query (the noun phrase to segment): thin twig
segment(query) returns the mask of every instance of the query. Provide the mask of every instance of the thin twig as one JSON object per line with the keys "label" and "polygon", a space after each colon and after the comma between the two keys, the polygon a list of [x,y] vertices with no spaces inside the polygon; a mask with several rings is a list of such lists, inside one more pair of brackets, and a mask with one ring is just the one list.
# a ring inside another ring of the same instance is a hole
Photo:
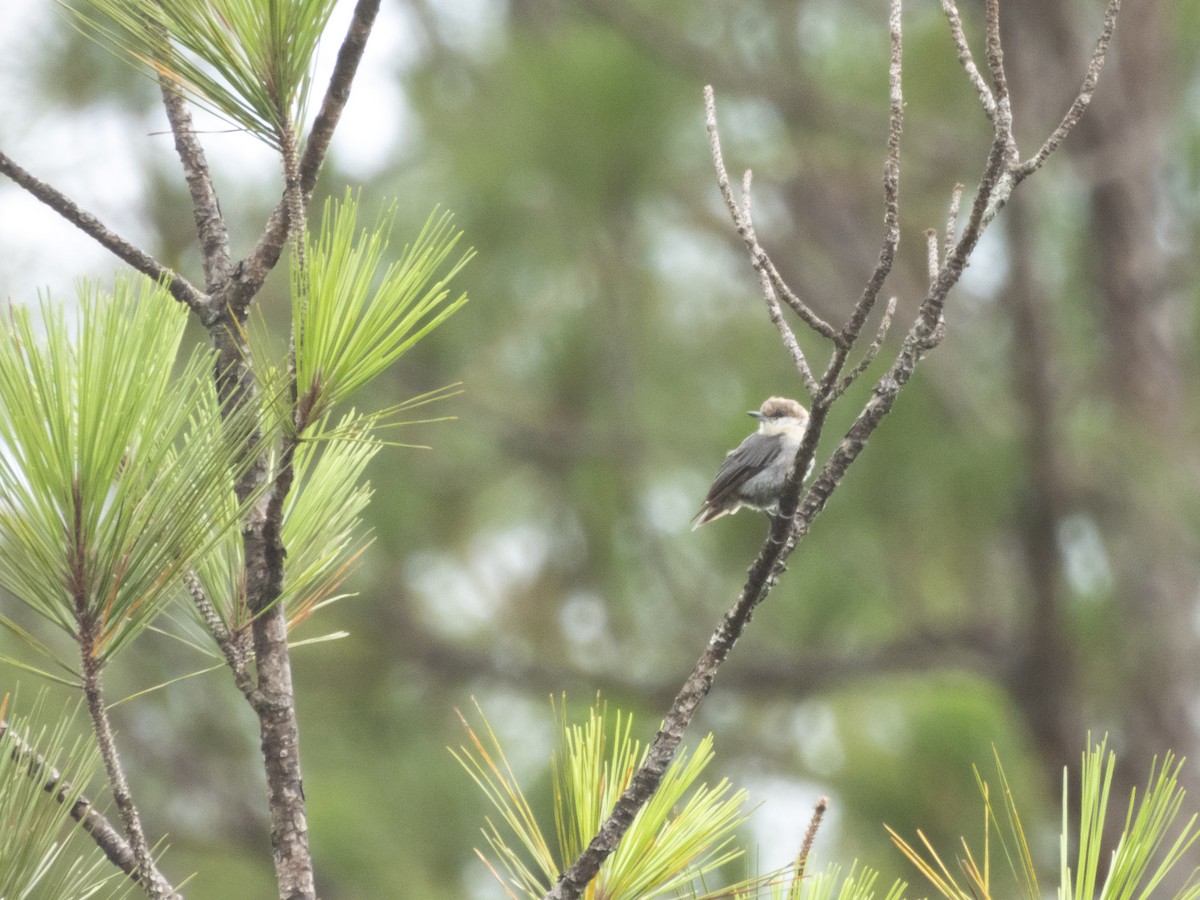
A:
{"label": "thin twig", "polygon": [[992,119],[998,135],[1002,135],[1005,142],[1005,161],[1007,165],[1015,164],[1019,158],[1012,122],[1011,97],[1009,91],[1004,63],[1004,53],[1001,39],[1000,16],[1000,0],[986,0],[986,54],[996,105]]}
{"label": "thin twig", "polygon": [[[884,169],[885,232],[876,266],[842,332],[843,346],[847,349],[860,333],[891,270],[900,239],[899,215],[900,155],[904,108],[902,86],[902,65],[903,53],[901,7],[899,0],[893,0],[890,6],[889,19],[891,54],[889,66],[889,92],[890,102],[887,153]],[[824,383],[831,391],[846,357],[844,352],[837,366],[831,365],[826,374]]]}
{"label": "thin twig", "polygon": [[820,387],[790,327],[784,318],[769,275],[760,269],[759,276],[761,289],[766,302],[768,317],[778,330],[782,342],[802,379],[811,399],[815,398],[820,391]]}
{"label": "thin twig", "polygon": [[1034,156],[1021,165],[1016,174],[1018,182],[1041,166],[1049,155],[1054,152],[1078,122],[1090,103],[1114,33],[1121,0],[1109,0],[1105,13],[1103,28],[1092,56],[1082,85],[1063,119],[1046,140]]}
{"label": "thin twig", "polygon": [[863,358],[850,372],[846,374],[827,401],[832,402],[837,399],[862,375],[875,359],[885,340],[890,329],[897,303],[897,298],[893,295],[888,301],[875,336]]}
{"label": "thin twig", "polygon": [[175,299],[186,305],[202,318],[207,314],[208,298],[181,275],[166,267],[104,225],[96,216],[84,210],[57,189],[35,177],[5,154],[0,153],[0,173],[6,176],[132,267],[166,286]]}
{"label": "thin twig", "polygon": [[841,342],[841,335],[833,326],[824,320],[799,298],[786,282],[771,259],[760,245],[756,244],[757,249],[752,257],[752,261],[765,269],[775,290],[791,309],[817,333],[835,343]]}
{"label": "thin twig", "polygon": [[958,52],[958,58],[971,84],[975,88],[986,116],[990,121],[994,120],[996,105],[995,98],[975,63],[966,37],[958,10],[953,0],[942,0],[942,10],[948,21],[954,43]]}
{"label": "thin twig", "polygon": [[710,149],[717,176],[718,187],[728,209],[736,230],[750,251],[751,261],[757,272],[766,272],[778,298],[783,299],[809,327],[826,338],[837,342],[838,331],[818,315],[794,293],[786,283],[757,240],[751,222],[747,221],[742,207],[735,198],[724,162],[717,124],[713,89],[710,84],[703,89],[706,114],[706,127],[709,135]]}
{"label": "thin twig", "polygon": [[[763,296],[765,300],[770,321],[776,326],[782,341],[805,385],[811,399],[815,399],[819,390],[819,386],[792,330],[783,316],[774,282],[770,274],[771,264],[766,259],[766,266],[755,266],[758,273]],[[751,244],[757,247],[757,238],[753,223],[751,200],[751,171],[747,170],[744,174],[740,215]]]}
{"label": "thin twig", "polygon": [[957,225],[964,188],[963,183],[956,183],[953,189],[945,228],[942,258],[948,258],[953,251],[957,235]]}
{"label": "thin twig", "polygon": [[926,230],[925,234],[927,246],[927,272],[930,285],[936,280],[940,266],[938,232],[931,228]]}

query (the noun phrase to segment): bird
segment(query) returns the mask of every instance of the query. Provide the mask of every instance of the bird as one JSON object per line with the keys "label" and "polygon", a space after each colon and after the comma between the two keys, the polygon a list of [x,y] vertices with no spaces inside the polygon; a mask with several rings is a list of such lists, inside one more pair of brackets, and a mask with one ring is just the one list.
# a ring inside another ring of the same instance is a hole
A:
{"label": "bird", "polygon": [[794,400],[782,397],[771,397],[764,402],[759,410],[747,413],[760,421],[758,429],[727,454],[719,468],[703,503],[692,520],[692,531],[722,516],[733,514],[744,507],[772,513],[777,511],[779,498],[798,449],[807,429],[809,414],[806,408]]}

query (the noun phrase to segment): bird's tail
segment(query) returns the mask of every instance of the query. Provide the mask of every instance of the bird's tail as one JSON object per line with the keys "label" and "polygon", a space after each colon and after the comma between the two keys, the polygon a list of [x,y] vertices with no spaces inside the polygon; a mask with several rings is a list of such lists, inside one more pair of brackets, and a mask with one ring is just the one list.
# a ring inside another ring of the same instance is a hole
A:
{"label": "bird's tail", "polygon": [[700,527],[712,521],[736,511],[736,508],[732,509],[727,508],[723,509],[705,503],[691,520],[692,530],[695,531]]}

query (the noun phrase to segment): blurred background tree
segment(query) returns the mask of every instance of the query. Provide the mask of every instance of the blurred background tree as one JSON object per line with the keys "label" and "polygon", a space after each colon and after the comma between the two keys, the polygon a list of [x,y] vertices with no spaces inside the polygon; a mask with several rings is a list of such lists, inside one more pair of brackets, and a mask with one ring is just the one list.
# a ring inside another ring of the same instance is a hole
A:
{"label": "blurred background tree", "polygon": [[[441,406],[457,423],[406,428],[401,438],[433,449],[386,451],[373,462],[375,543],[351,585],[361,596],[331,613],[351,637],[294,656],[312,839],[322,897],[496,896],[497,887],[473,856],[484,805],[444,748],[461,740],[453,709],[477,695],[516,764],[541,773],[553,741],[548,694],[565,688],[582,707],[597,690],[633,710],[648,733],[739,585],[767,523],[749,512],[691,534],[687,526],[724,451],[751,429],[743,413],[771,394],[802,394],[715,189],[703,126],[700,86],[716,86],[729,167],[755,169],[759,232],[792,285],[830,319],[850,307],[878,252],[887,115],[887,24],[879,4],[833,0],[781,2],[393,0],[385,5],[322,181],[335,193],[350,180],[374,203],[396,196],[414,234],[435,201],[448,206],[480,255],[458,282],[474,300],[395,372],[381,404],[461,379],[467,393]],[[972,762],[987,763],[996,744],[1031,827],[1040,802],[1050,822],[1063,764],[1077,764],[1088,729],[1110,732],[1128,780],[1143,778],[1154,753],[1197,755],[1197,511],[1196,220],[1200,207],[1200,114],[1196,98],[1200,5],[1147,0],[1126,10],[1091,113],[1032,188],[1019,192],[979,251],[947,310],[949,334],[875,437],[724,670],[695,727],[716,734],[717,766],[763,803],[747,836],[765,868],[789,859],[820,793],[834,801],[816,853],[910,875],[881,826],[909,835],[918,824],[942,847],[977,820]],[[1,31],[0,138],[10,153],[183,272],[195,269],[191,219],[154,85],[81,38],[43,3],[21,2]],[[150,833],[170,832],[172,869],[201,871],[188,897],[263,896],[272,889],[252,736],[235,696],[210,676],[179,683],[113,710]],[[949,185],[973,182],[989,135],[934,2],[906,9],[903,245],[887,289],[910,311],[925,281],[924,228],[941,223]],[[1012,0],[1002,4],[1015,105],[1032,141],[1053,127],[1076,90],[1100,20],[1099,2]],[[77,275],[111,273],[110,260],[7,183],[0,184],[0,293],[27,302],[44,285],[62,296]],[[214,121],[206,138],[224,203],[258,223],[277,202],[274,161]],[[109,676],[115,697],[179,675],[190,667],[166,644],[140,648]],[[969,32],[978,40],[982,4],[962,4]],[[280,281],[264,308],[285,317],[286,285]],[[1188,761],[1180,777],[1200,797],[1197,763]]]}

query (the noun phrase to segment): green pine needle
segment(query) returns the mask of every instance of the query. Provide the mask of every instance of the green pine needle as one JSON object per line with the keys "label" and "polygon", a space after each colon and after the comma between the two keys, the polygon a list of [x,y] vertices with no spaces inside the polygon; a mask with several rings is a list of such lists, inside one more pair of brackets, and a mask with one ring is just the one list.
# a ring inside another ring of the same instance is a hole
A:
{"label": "green pine needle", "polygon": [[[1178,831],[1169,847],[1166,841],[1183,803],[1183,791],[1177,780],[1183,763],[1168,752],[1161,765],[1154,765],[1141,803],[1134,790],[1115,851],[1105,850],[1103,840],[1116,757],[1106,750],[1106,738],[1083,755],[1080,777],[1080,813],[1077,856],[1072,860],[1068,773],[1064,769],[1059,900],[1146,900],[1161,896],[1161,885],[1198,838],[1194,814]],[[942,896],[954,900],[979,900],[1012,896],[1013,892],[996,892],[990,884],[987,841],[981,868],[964,840],[964,856],[955,860],[956,867],[946,863],[919,830],[924,851],[915,848],[889,828],[893,841]],[[997,758],[1006,814],[1003,826],[992,805],[988,785],[976,774],[983,797],[988,825],[995,825],[1020,892],[1032,900],[1040,897],[1029,849],[1008,782]],[[1200,900],[1200,878],[1194,869],[1182,887],[1170,894],[1171,900]],[[965,886],[958,883],[952,873],[956,868],[967,880]]]}
{"label": "green pine needle", "polygon": [[[486,737],[482,737],[463,719],[471,744],[452,752],[500,813],[499,823],[488,818],[483,832],[494,858],[486,862],[512,896],[541,897],[599,827],[645,755],[645,748],[631,736],[632,718],[618,713],[610,721],[605,704],[596,704],[583,725],[567,725],[556,710],[561,732],[560,748],[552,760],[556,846],[552,848],[538,818],[525,797],[495,735],[480,710]],[[601,868],[588,896],[611,898],[652,898],[691,892],[694,881],[740,855],[731,845],[734,830],[744,822],[745,791],[733,791],[725,780],[712,787],[697,782],[712,757],[710,734],[691,756],[681,753],[668,769],[658,792],[639,813],[619,846]]]}
{"label": "green pine needle", "polygon": [[114,654],[152,623],[177,589],[181,575],[223,533],[237,528],[238,514],[231,501],[233,479],[251,458],[243,448],[253,425],[248,414],[222,420],[213,394],[210,353],[196,352],[174,373],[187,312],[150,280],[118,280],[111,297],[83,289],[77,315],[44,301],[37,322],[27,309],[12,309],[9,328],[0,329],[0,394],[7,399],[0,414],[0,583],[34,611],[63,630],[88,653],[104,659]]}
{"label": "green pine needle", "polygon": [[85,34],[120,51],[158,77],[163,77],[177,92],[278,149],[286,131],[296,131],[304,117],[311,84],[311,69],[317,45],[337,0],[85,0],[92,13],[66,7],[79,29]]}
{"label": "green pine needle", "polygon": [[[786,896],[788,900],[877,900],[876,883],[878,879],[878,872],[855,861],[844,875],[842,866],[832,862],[823,870],[812,872],[796,883],[794,892],[788,893],[778,889],[766,894],[760,889],[744,896],[764,897],[769,896],[782,898]],[[900,900],[907,886],[903,881],[896,881],[887,893],[882,895],[883,900]]]}
{"label": "green pine needle", "polygon": [[292,299],[297,391],[305,425],[321,418],[335,405],[380,374],[466,302],[465,293],[451,300],[447,283],[472,257],[471,249],[446,266],[462,234],[453,230],[451,215],[434,211],[414,242],[403,249],[398,260],[384,266],[393,207],[374,228],[360,230],[357,224],[358,202],[349,190],[341,202],[325,202],[320,233],[307,247],[305,272],[293,269]]}

